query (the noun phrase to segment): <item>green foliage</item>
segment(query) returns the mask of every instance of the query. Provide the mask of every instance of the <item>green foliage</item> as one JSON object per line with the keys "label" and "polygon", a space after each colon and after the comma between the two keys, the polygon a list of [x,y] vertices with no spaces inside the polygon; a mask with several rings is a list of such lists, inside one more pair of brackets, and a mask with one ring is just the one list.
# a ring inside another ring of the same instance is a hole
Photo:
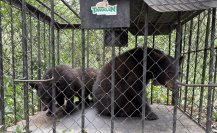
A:
{"label": "green foliage", "polygon": [[67,130],[65,130],[61,133],[75,133],[74,130],[70,129],[70,130],[65,131]]}
{"label": "green foliage", "polygon": [[213,121],[217,122],[217,112],[214,111],[212,115],[212,117]]}
{"label": "green foliage", "polygon": [[15,132],[18,133],[24,133],[26,131],[23,129],[24,128],[19,125],[17,126],[16,127]]}

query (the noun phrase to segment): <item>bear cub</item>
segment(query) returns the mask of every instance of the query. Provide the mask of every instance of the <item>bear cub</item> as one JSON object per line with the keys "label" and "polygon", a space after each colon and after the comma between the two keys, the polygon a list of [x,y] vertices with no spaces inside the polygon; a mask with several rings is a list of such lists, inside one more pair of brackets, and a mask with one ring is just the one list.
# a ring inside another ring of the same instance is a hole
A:
{"label": "bear cub", "polygon": [[53,114],[52,107],[52,82],[54,82],[55,86],[56,96],[55,94],[56,106],[60,107],[64,105],[64,104],[66,100],[66,104],[65,111],[66,113],[70,113],[74,111],[75,109],[74,96],[77,96],[79,100],[77,104],[80,104],[82,100],[82,86],[85,85],[85,102],[89,105],[91,101],[89,100],[88,95],[92,93],[92,88],[95,81],[96,80],[97,72],[95,69],[91,68],[86,68],[84,74],[85,80],[83,84],[81,79],[82,75],[82,70],[80,69],[74,69],[66,65],[58,65],[57,67],[51,68],[47,71],[43,77],[43,79],[48,79],[52,78],[52,72],[54,72],[54,77],[53,81],[37,82],[30,82],[29,84],[32,88],[36,89],[38,95],[42,103],[45,107],[44,106],[44,111],[48,109],[47,115],[49,116]]}
{"label": "bear cub", "polygon": [[[115,92],[114,101],[115,99],[114,106],[114,113],[116,117],[142,117],[142,105],[144,105],[146,110],[145,111],[146,119],[151,120],[159,119],[158,117],[152,110],[148,103],[142,104],[142,98],[143,90],[142,92],[143,84],[143,57],[144,55],[143,48],[135,48],[128,51],[114,58],[115,64],[115,83],[114,94]],[[152,80],[172,90],[175,84],[175,80],[179,77],[179,72],[176,71],[175,58],[165,54],[161,51],[153,48],[147,48],[147,63],[146,82],[147,85],[150,80]],[[111,116],[111,80],[112,68],[111,66],[112,60],[103,67],[98,75],[93,87],[94,105],[98,113],[102,115]],[[180,57],[179,63],[180,65],[184,57]]]}

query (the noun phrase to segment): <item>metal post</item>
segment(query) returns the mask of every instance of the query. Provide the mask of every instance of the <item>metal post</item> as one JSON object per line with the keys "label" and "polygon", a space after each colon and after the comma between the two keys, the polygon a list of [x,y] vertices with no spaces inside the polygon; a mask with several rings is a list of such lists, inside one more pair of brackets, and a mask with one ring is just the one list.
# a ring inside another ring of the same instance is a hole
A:
{"label": "metal post", "polygon": [[30,18],[29,23],[29,32],[30,36],[29,40],[30,52],[30,71],[31,79],[33,79],[33,54],[32,50],[33,52],[32,47],[32,43],[33,45],[32,40],[33,37],[32,32],[32,17],[30,14],[30,16],[29,20]]}
{"label": "metal post", "polygon": [[48,51],[49,49],[48,59],[49,65],[48,65],[50,69],[51,65],[51,48],[50,50],[51,46],[51,23],[49,23],[49,27],[48,31],[49,29],[48,36],[48,49],[49,47]]}
{"label": "metal post", "polygon": [[[183,54],[185,52],[186,42],[186,35],[187,29],[187,25],[186,23],[184,27],[183,40],[183,49],[181,51]],[[183,61],[181,68],[183,73],[184,62]],[[183,80],[183,76],[181,76],[181,83]],[[180,93],[181,95],[181,91],[180,89]]]}
{"label": "metal post", "polygon": [[104,44],[103,46],[103,52],[102,59],[103,63],[102,66],[106,65],[105,64],[105,61],[106,57],[105,52],[106,48]]}
{"label": "metal post", "polygon": [[89,60],[90,55],[89,57],[90,51],[89,53],[90,48],[89,35],[89,30],[87,30],[87,46],[86,44],[87,48],[87,62],[86,60],[87,64],[87,68],[89,68],[89,66],[90,60],[89,62],[90,58]]}
{"label": "metal post", "polygon": [[72,68],[76,67],[75,66],[75,46],[74,33],[74,29],[72,29]]}
{"label": "metal post", "polygon": [[17,113],[16,108],[17,110],[16,97],[16,87],[14,82],[15,76],[15,64],[14,49],[15,49],[14,42],[14,24],[13,26],[14,22],[13,17],[13,12],[11,0],[10,1],[10,11],[11,27],[11,51],[12,57],[11,55],[12,63],[12,67],[11,65],[12,69],[12,80],[13,94],[14,110],[14,124],[18,123],[17,122]]}
{"label": "metal post", "polygon": [[[169,37],[169,49],[168,53],[170,56],[171,52],[171,32],[168,37]],[[169,105],[169,93],[170,93],[168,88],[167,91],[167,105]]]}
{"label": "metal post", "polygon": [[[51,22],[50,26],[51,30],[51,50],[52,54],[51,52],[52,56],[51,54],[52,60],[51,58],[52,62],[52,66],[54,69],[55,65],[55,48],[54,33],[54,0],[50,0],[51,10]],[[55,104],[56,90],[53,88],[55,88],[55,84],[56,83],[52,82],[52,110],[54,114],[53,125],[53,133],[56,133],[56,118],[55,111],[56,113],[55,109],[56,111]],[[52,78],[54,78],[54,71],[55,71],[53,68],[52,74]]]}
{"label": "metal post", "polygon": [[[81,127],[82,129],[81,128],[82,133],[85,133],[85,111],[84,113],[85,107],[85,84],[83,84],[81,90],[82,88],[82,107],[81,122]],[[82,37],[81,35],[82,39],[81,37],[82,41],[82,81],[84,83],[83,81],[85,81],[85,75],[84,77],[85,69],[85,32],[83,28],[81,32]]]}
{"label": "metal post", "polygon": [[38,77],[37,75],[38,79],[41,79],[41,53],[40,38],[40,15],[38,15],[38,16],[37,20],[38,18],[37,25],[37,43],[38,49],[37,47],[38,51],[38,67],[37,65],[38,69],[38,73],[37,71],[38,75]]}
{"label": "metal post", "polygon": [[121,46],[118,47],[118,53],[119,51],[118,55],[122,54],[121,53]]}
{"label": "metal post", "polygon": [[[28,69],[27,52],[27,37],[26,20],[26,4],[25,0],[22,0],[22,45],[23,61],[23,78],[24,76],[27,80],[28,78]],[[28,93],[28,83],[26,82],[24,82],[24,109],[26,124],[26,132],[29,132],[29,111],[28,100],[29,102]]]}
{"label": "metal post", "polygon": [[[38,62],[37,67],[37,79],[41,79],[41,49],[40,42],[41,44],[40,39],[40,15],[38,15],[37,18],[37,44],[38,56],[38,60],[37,64]],[[39,109],[41,109],[41,102],[39,99],[38,103],[39,105]],[[33,94],[32,97],[33,99]]]}
{"label": "metal post", "polygon": [[60,32],[58,28],[57,30],[57,63],[59,66],[60,62]]}
{"label": "metal post", "polygon": [[138,37],[139,36],[135,35],[135,48],[139,47],[138,46]]}
{"label": "metal post", "polygon": [[46,48],[46,23],[44,20],[44,33],[43,34],[44,38],[43,42],[44,40],[44,72],[46,72],[47,62],[47,58],[46,53],[47,55],[46,51],[47,53]]}
{"label": "metal post", "polygon": [[[208,12],[207,21],[206,28],[205,43],[205,48],[208,48],[209,42],[210,26],[210,19],[211,9],[209,9]],[[201,84],[204,84],[205,80],[205,77],[207,65],[206,62],[208,53],[206,49],[205,50],[204,52],[203,65],[201,79]],[[198,122],[200,125],[201,121],[201,117],[202,109],[204,94],[204,87],[201,87],[200,94],[199,108],[198,115]]]}
{"label": "metal post", "polygon": [[[217,75],[217,50],[216,48],[215,55],[215,65],[214,74],[214,78],[213,82],[216,83]],[[214,106],[213,106],[216,99],[215,94],[216,89],[214,87],[212,95],[212,108],[211,113],[213,113]],[[212,114],[211,115],[212,117]]]}
{"label": "metal post", "polygon": [[[216,17],[216,8],[213,8],[212,11],[212,22],[211,37],[210,55],[209,71],[209,84],[211,84],[213,79],[213,73],[214,52],[215,35]],[[211,104],[212,97],[212,93],[213,87],[208,87],[208,93],[207,106],[207,110],[206,125],[206,133],[210,133],[212,129],[211,128],[212,118],[211,113],[212,115],[211,109],[212,111],[212,102]]]}
{"label": "metal post", "polygon": [[148,5],[145,4],[144,9],[145,12],[144,17],[145,15],[144,20],[144,43],[143,48],[144,46],[143,51],[144,49],[143,60],[143,80],[142,84],[143,82],[142,95],[142,133],[144,133],[145,125],[145,117],[146,119],[145,107],[147,103],[146,100],[146,80],[147,64],[147,47],[148,31]]}
{"label": "metal post", "polygon": [[[191,52],[190,54],[192,42],[192,35],[193,23],[193,19],[191,19],[190,24],[189,33],[190,31],[189,36],[188,47],[187,62],[186,75],[185,80],[187,85],[188,84],[189,76],[190,65],[190,61],[191,55],[190,57]],[[184,107],[184,112],[186,112],[187,98],[188,91],[188,87],[186,85],[185,90],[185,94],[184,98],[185,96]]]}
{"label": "metal post", "polygon": [[[153,104],[153,85],[151,85],[151,104]],[[152,47],[153,48],[155,48],[155,35],[153,35],[153,37],[152,44],[153,42]]]}
{"label": "metal post", "polygon": [[[200,19],[200,15],[198,15],[198,23],[197,27],[198,25],[197,29],[197,33],[195,45],[196,45],[195,48],[196,46],[195,50],[198,51],[199,42],[200,36],[200,28],[201,24]],[[197,73],[197,69],[198,63],[197,65],[198,57],[198,52],[196,52],[195,57],[194,72],[193,80],[193,84],[197,83],[196,82]],[[193,87],[192,99],[190,100],[192,101],[191,104],[191,109],[190,116],[192,116],[193,112],[194,101],[195,87]],[[187,97],[185,97],[186,99],[187,101]]]}
{"label": "metal post", "polygon": [[[29,31],[30,37],[29,41],[30,51],[30,77],[32,80],[34,76],[33,75],[33,64],[34,66],[33,60],[32,43],[33,45],[32,41],[32,37],[33,39],[32,34],[32,17],[30,14],[30,16],[29,20],[30,18],[29,23]],[[34,101],[33,95],[34,95],[33,91],[31,91],[31,95],[32,99],[31,98],[32,105],[33,105],[34,105]],[[33,106],[32,107],[32,116],[34,113],[34,107],[35,106]],[[39,106],[38,111],[40,111],[41,107],[39,103]]]}
{"label": "metal post", "polygon": [[[112,133],[116,132],[114,130],[114,119],[115,117],[114,110],[115,94],[115,55],[116,57],[114,41],[116,40],[112,39],[112,43],[111,41],[112,47],[112,64],[111,68],[112,66],[111,70],[112,68],[111,83],[111,133]],[[116,38],[115,37],[115,36],[116,35],[112,34],[112,38]]]}
{"label": "metal post", "polygon": [[[183,49],[181,51],[183,54],[185,52],[186,44],[186,36],[187,28],[187,24],[185,24],[184,29],[184,31],[182,35],[183,35]],[[179,89],[179,99],[183,99],[182,98],[182,89]],[[184,70],[184,63],[183,61],[181,68],[181,71],[183,74]],[[181,83],[183,80],[184,76],[180,75],[181,77]],[[178,104],[180,108],[181,102],[181,100],[180,100]]]}
{"label": "metal post", "polygon": [[[181,37],[182,27],[180,19],[181,21],[181,14],[182,16],[181,12],[178,12],[178,17],[177,19],[178,23],[176,31],[176,38],[175,51],[175,55],[176,63],[175,61],[176,67],[176,75],[178,75],[179,69],[179,62],[181,50],[181,43],[182,35]],[[174,91],[173,92],[173,97],[174,95],[173,100],[174,104],[173,119],[173,133],[177,132],[176,131],[176,126],[177,116],[177,112],[178,96],[178,85],[176,81],[174,81],[175,83]]]}
{"label": "metal post", "polygon": [[5,125],[5,112],[4,97],[4,89],[3,74],[4,76],[3,71],[3,52],[2,54],[3,50],[2,37],[2,20],[1,5],[0,7],[0,110],[1,108],[0,113],[0,126],[2,126],[0,130],[0,131],[4,131]]}

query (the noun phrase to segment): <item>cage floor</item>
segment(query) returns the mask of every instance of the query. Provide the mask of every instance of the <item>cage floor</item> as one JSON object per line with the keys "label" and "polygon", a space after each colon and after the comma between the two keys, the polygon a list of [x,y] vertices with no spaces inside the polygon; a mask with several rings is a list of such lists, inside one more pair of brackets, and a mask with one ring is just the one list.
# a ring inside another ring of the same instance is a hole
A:
{"label": "cage floor", "polygon": [[[145,133],[168,133],[172,132],[173,123],[172,118],[173,120],[173,106],[168,106],[155,104],[151,106],[160,119],[151,121],[145,120]],[[110,133],[111,122],[109,117],[105,117],[99,116],[93,108],[89,108],[85,110],[85,129],[87,133]],[[73,113],[73,115],[67,116],[57,119],[57,126],[56,128],[58,133],[80,133],[81,131],[80,126],[81,128],[81,111]],[[35,115],[30,117],[30,130],[35,133],[52,133],[52,118],[46,116],[45,112],[39,112]],[[141,132],[141,118],[117,118],[114,122],[114,127],[115,133],[137,133]],[[180,111],[178,109],[177,122],[177,133],[204,133],[204,130],[196,124]],[[19,126],[19,128],[25,127],[25,121],[21,121],[15,126],[7,128],[8,133],[15,132]]]}

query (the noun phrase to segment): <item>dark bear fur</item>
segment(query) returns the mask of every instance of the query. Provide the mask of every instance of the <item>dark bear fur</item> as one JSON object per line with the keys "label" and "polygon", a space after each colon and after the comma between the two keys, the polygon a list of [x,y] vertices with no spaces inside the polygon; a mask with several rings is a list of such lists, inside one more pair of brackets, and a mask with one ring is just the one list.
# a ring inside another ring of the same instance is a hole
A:
{"label": "dark bear fur", "polygon": [[[43,78],[44,79],[48,79],[52,78],[52,70],[54,73],[54,79],[56,94],[55,98],[57,103],[57,107],[63,106],[65,102],[66,99],[66,105],[65,110],[67,113],[71,113],[75,108],[74,101],[74,96],[77,96],[79,99],[78,103],[80,103],[82,99],[82,85],[85,85],[85,102],[90,103],[89,98],[88,100],[88,95],[91,94],[93,85],[95,80],[96,80],[97,72],[95,69],[91,68],[87,68],[86,67],[84,76],[85,78],[85,83],[83,84],[81,79],[82,75],[82,70],[80,69],[73,69],[70,67],[66,65],[59,65],[54,68],[50,68],[45,74]],[[28,84],[32,87],[37,90],[37,94],[39,97],[43,105],[45,105],[45,106],[44,110],[49,109],[49,110],[46,115],[50,115],[53,113],[52,110],[52,81],[48,81],[44,82],[31,82]]]}
{"label": "dark bear fur", "polygon": [[[114,59],[115,61],[115,96],[114,113],[116,117],[140,117],[142,114],[142,102],[143,74],[143,48],[135,48],[118,56]],[[151,79],[156,81],[160,84],[165,86],[170,89],[174,88],[174,81],[179,77],[178,73],[176,76],[176,67],[174,64],[175,59],[169,55],[165,55],[162,51],[148,47],[147,52],[148,54],[147,61],[146,85]],[[106,64],[98,75],[95,83],[93,88],[94,104],[99,114],[109,116],[111,116],[111,75],[112,71],[111,66],[111,61]],[[147,102],[145,105],[146,112],[145,110],[146,119],[153,120],[158,119],[158,116],[153,112],[152,112],[151,108]],[[183,58],[181,56],[180,61],[180,65]]]}

